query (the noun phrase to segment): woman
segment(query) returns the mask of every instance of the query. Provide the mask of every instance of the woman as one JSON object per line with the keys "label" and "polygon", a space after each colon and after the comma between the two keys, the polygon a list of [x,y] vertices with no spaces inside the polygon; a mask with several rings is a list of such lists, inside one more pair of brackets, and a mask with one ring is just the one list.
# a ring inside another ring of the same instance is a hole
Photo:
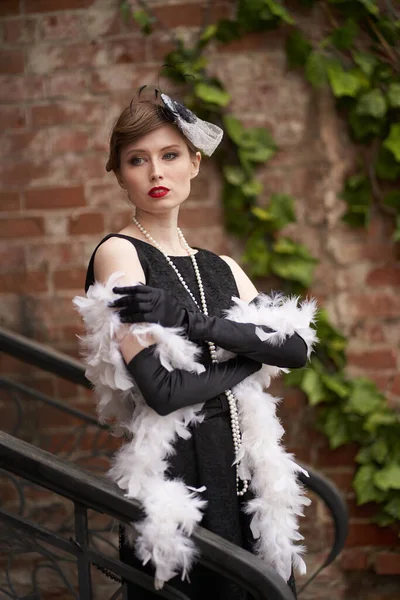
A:
{"label": "woman", "polygon": [[[237,585],[195,563],[196,551],[189,537],[198,523],[230,541],[257,554],[284,577],[295,592],[292,565],[304,572],[296,520],[307,502],[295,476],[300,469],[279,445],[283,431],[275,415],[275,400],[263,390],[282,369],[304,367],[316,337],[312,324],[315,310],[313,301],[298,305],[296,300],[261,295],[240,267],[231,258],[189,246],[178,226],[179,208],[190,194],[190,182],[199,172],[201,153],[211,155],[223,137],[219,127],[203,121],[167,95],[155,93],[154,99],[136,101],[123,111],[112,131],[107,171],[113,171],[135,212],[132,222],[117,234],[107,235],[96,248],[89,263],[85,289],[88,297],[74,299],[86,323],[87,376],[93,382],[99,398],[100,419],[113,418],[119,432],[129,438],[116,458],[110,475],[129,496],[143,502],[146,518],[122,532],[121,559],[154,575],[156,589],[168,581],[193,599],[246,600],[249,596]],[[151,600],[156,595],[129,584],[129,598]]]}

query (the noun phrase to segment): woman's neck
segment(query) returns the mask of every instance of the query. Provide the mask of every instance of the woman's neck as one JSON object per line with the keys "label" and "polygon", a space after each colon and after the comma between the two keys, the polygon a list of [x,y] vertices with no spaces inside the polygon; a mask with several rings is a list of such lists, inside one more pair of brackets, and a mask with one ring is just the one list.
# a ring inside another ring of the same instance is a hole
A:
{"label": "woman's neck", "polygon": [[[178,233],[177,212],[176,215],[169,214],[164,217],[163,215],[154,215],[137,211],[136,214],[136,219],[140,224],[161,247],[168,255],[185,255],[186,251]],[[133,226],[144,241],[150,242],[134,223]]]}

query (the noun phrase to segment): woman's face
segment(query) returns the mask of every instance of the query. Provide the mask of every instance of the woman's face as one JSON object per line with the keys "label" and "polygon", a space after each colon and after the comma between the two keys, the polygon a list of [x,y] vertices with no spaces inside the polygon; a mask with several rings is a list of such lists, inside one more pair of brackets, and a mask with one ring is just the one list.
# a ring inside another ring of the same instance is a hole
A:
{"label": "woman's face", "polygon": [[165,124],[122,149],[120,159],[120,170],[117,174],[118,181],[122,188],[126,190],[131,201],[138,208],[147,212],[154,212],[159,213],[179,206],[186,200],[190,193],[191,181],[198,173],[201,156],[199,152],[195,154],[191,153],[184,139],[173,125]]}

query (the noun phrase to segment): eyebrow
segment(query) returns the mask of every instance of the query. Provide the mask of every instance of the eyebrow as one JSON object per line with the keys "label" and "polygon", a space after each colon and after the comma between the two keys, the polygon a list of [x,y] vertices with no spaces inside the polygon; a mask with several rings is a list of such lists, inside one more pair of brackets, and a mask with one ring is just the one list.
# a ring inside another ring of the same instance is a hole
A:
{"label": "eyebrow", "polygon": [[[133,153],[146,153],[149,151],[147,150],[138,148],[134,148],[127,152],[126,156],[128,156]],[[166,150],[174,148],[178,149],[181,147],[177,144],[171,144],[173,145],[169,145],[160,149],[160,152],[162,152]]]}

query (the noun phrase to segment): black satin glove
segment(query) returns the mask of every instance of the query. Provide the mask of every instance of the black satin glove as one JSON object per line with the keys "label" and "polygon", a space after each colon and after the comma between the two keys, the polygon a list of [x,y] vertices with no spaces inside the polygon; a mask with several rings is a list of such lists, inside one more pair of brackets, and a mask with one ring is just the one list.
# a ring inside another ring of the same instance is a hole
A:
{"label": "black satin glove", "polygon": [[138,285],[134,286],[118,287],[113,288],[113,292],[123,296],[108,305],[112,308],[118,308],[121,322],[128,323],[134,323],[145,322],[158,323],[165,327],[174,327],[185,326],[186,314],[185,310],[176,302],[172,295],[162,289],[152,287],[145,285]]}
{"label": "black satin glove", "polygon": [[212,341],[218,346],[239,355],[243,355],[262,363],[283,368],[303,368],[307,361],[307,348],[305,342],[297,333],[288,337],[280,345],[273,345],[267,341],[262,341],[256,332],[256,328],[261,335],[270,333],[275,330],[265,326],[256,326],[251,323],[238,323],[225,318],[209,317],[198,311],[190,311],[179,306],[173,297],[166,291],[148,286],[133,286],[127,287],[113,288],[114,293],[126,294],[111,305],[120,309],[119,314],[123,322],[154,322],[166,327],[180,326],[184,328],[190,341]]}
{"label": "black satin glove", "polygon": [[127,364],[127,368],[141,392],[147,404],[163,417],[179,409],[207,401],[230,389],[261,368],[261,364],[245,357],[237,357],[222,363],[213,364],[200,374],[192,373],[180,369],[176,369],[170,372],[162,366],[160,360],[154,353],[155,346],[151,346],[142,350]]}

